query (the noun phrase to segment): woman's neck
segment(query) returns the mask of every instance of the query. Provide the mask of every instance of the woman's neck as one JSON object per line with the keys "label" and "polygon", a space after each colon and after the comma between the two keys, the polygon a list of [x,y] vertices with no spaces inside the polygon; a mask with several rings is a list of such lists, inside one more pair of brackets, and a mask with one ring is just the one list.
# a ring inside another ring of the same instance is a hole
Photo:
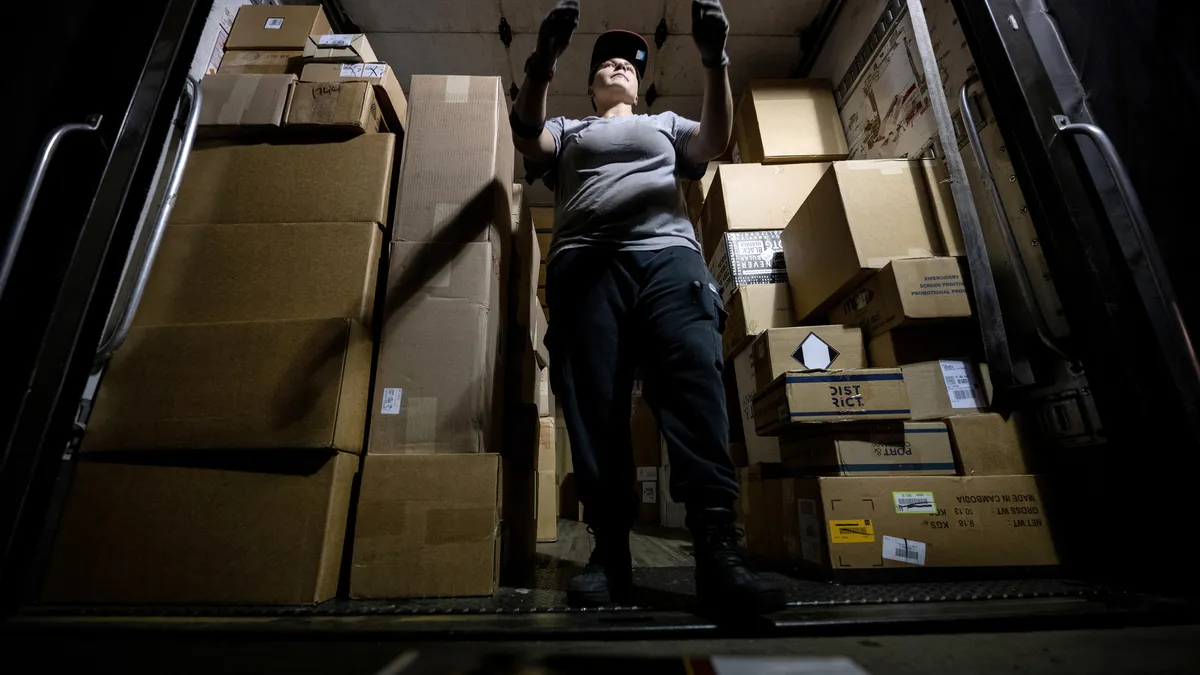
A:
{"label": "woman's neck", "polygon": [[629,103],[619,102],[604,109],[599,109],[597,113],[600,118],[607,118],[633,115],[632,107]]}

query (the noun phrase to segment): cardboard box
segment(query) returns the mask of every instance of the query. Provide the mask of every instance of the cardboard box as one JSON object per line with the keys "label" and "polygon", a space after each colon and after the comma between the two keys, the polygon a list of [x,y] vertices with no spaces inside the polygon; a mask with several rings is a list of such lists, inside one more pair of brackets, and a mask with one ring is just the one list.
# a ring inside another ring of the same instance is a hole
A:
{"label": "cardboard box", "polygon": [[748,500],[746,506],[748,519],[744,522],[747,551],[756,562],[765,565],[778,565],[787,559],[784,544],[784,522],[788,515],[780,506],[784,500],[784,487],[789,481],[785,480],[779,464],[764,463],[750,466],[747,471]]}
{"label": "cardboard box", "polygon": [[759,284],[787,284],[788,277],[779,230],[729,232],[723,235],[708,266],[709,270],[720,289],[723,301],[727,302],[738,288]]}
{"label": "cardboard box", "polygon": [[758,390],[752,358],[751,350],[747,348],[738,353],[732,360],[731,366],[734,371],[741,423],[743,430],[743,440],[745,444],[748,465],[765,462],[780,462],[779,440],[776,436],[760,435],[756,429],[754,398]]}
{"label": "cardboard box", "polygon": [[392,184],[392,162],[395,151],[395,136],[391,134],[364,134],[341,142],[296,144],[214,145],[198,146],[190,155],[179,194],[171,214],[171,223],[386,222]]}
{"label": "cardboard box", "polygon": [[978,358],[982,351],[977,326],[969,322],[936,322],[928,325],[907,326],[893,329],[870,340],[867,344],[868,361],[872,367],[894,367],[951,356]]}
{"label": "cardboard box", "polygon": [[369,43],[365,34],[331,34],[310,35],[303,46],[305,61],[312,63],[374,63],[379,61]]}
{"label": "cardboard box", "polygon": [[[393,242],[387,291],[385,316],[378,361],[368,452],[378,454],[486,453],[500,451],[503,415],[502,326],[506,317],[505,294],[508,267],[500,244],[490,241],[461,244]],[[506,191],[503,208],[509,210]]]}
{"label": "cardboard box", "polygon": [[539,421],[539,437],[537,461],[537,501],[536,508],[537,542],[551,542],[557,540],[558,490],[556,473],[557,469],[556,427],[554,417],[541,417]]}
{"label": "cardboard box", "polygon": [[498,454],[427,455],[369,455],[365,459],[355,525],[350,580],[351,598],[392,598],[486,596],[495,592],[498,582],[500,555],[500,462]]}
{"label": "cardboard box", "polygon": [[329,448],[351,452],[361,452],[371,368],[372,341],[369,332],[352,319],[321,319],[207,324],[134,328],[109,365],[94,405],[82,452],[193,450],[246,451],[260,449],[300,450]]}
{"label": "cardboard box", "polygon": [[[515,163],[506,96],[499,77],[481,77],[416,75],[411,79],[408,134],[401,173],[397,212],[393,232],[394,241],[455,243],[487,240],[491,229],[498,233],[509,231],[511,188]],[[505,199],[494,199],[490,193],[504,193]]]}
{"label": "cardboard box", "polygon": [[383,63],[345,64],[317,63],[309,63],[304,66],[300,76],[300,82],[369,82],[374,88],[374,93],[388,127],[393,133],[402,130],[407,126],[407,100],[392,68]]}
{"label": "cardboard box", "polygon": [[787,284],[762,284],[742,287],[736,290],[726,304],[728,315],[726,329],[722,335],[722,352],[726,361],[730,360],[764,330],[789,326],[793,323],[790,291]]}
{"label": "cardboard box", "polygon": [[266,128],[277,128],[281,125],[291,89],[296,80],[296,75],[215,74],[204,77],[200,83],[202,102],[199,123],[202,130],[209,135],[226,131],[247,131],[247,127],[259,130]]}
{"label": "cardboard box", "polygon": [[554,208],[531,206],[530,210],[534,231],[537,237],[542,262],[547,261],[553,239],[554,223]]}
{"label": "cardboard box", "polygon": [[299,74],[303,65],[303,50],[295,50],[239,51],[226,51],[222,57],[216,73],[220,74]]}
{"label": "cardboard box", "polygon": [[137,463],[86,460],[78,462],[55,538],[42,597],[46,602],[144,604],[172,603],[198,605],[236,604],[273,605],[314,604],[336,596],[353,481],[359,458],[340,452],[318,451],[302,453],[251,453],[208,457],[208,461],[198,462],[190,455],[158,456],[148,464],[146,455],[139,454]]}
{"label": "cardboard box", "polygon": [[717,161],[710,161],[707,166],[705,174],[700,180],[688,181],[684,184],[685,204],[689,219],[695,226],[699,225],[704,204],[716,175],[717,169],[725,162]]}
{"label": "cardboard box", "polygon": [[965,476],[1010,475],[1028,473],[1037,467],[1032,448],[1021,428],[1021,418],[1012,414],[1007,420],[997,412],[971,415],[956,415],[946,418],[945,423],[948,427],[958,472]]}
{"label": "cardboard box", "polygon": [[936,320],[971,317],[971,309],[965,281],[967,277],[960,258],[941,257],[898,260],[892,261],[847,294],[832,307],[829,315],[831,322],[860,326],[868,338],[881,335],[896,328],[930,323]]}
{"label": "cardboard box", "polygon": [[829,163],[766,165],[757,164],[724,164],[717,169],[700,217],[701,229],[704,234],[705,260],[711,259],[723,235],[728,232],[747,230],[781,230],[786,227],[828,167]]}
{"label": "cardboard box", "polygon": [[293,128],[318,127],[324,130],[334,130],[355,133],[377,132],[386,129],[371,84],[365,82],[327,83],[300,82],[294,85],[286,114],[285,125]]}
{"label": "cardboard box", "polygon": [[330,32],[330,25],[320,5],[257,6],[252,4],[240,7],[232,28],[225,42],[225,50],[303,50],[310,35],[322,35]]}
{"label": "cardboard box", "polygon": [[920,162],[940,233],[946,256],[953,257],[963,257],[967,255],[951,189],[948,171],[942,159],[927,159]]}
{"label": "cardboard box", "polygon": [[825,161],[845,159],[849,152],[840,116],[833,98],[831,82],[821,79],[790,79],[786,80],[753,80],[747,86],[737,110],[735,121],[736,141],[733,161],[768,164]]}
{"label": "cardboard box", "polygon": [[663,527],[677,529],[686,528],[686,509],[684,505],[675,501],[672,497],[670,488],[671,482],[671,465],[668,455],[665,439],[662,439],[660,449],[660,464],[658,474],[659,524]]}
{"label": "cardboard box", "polygon": [[382,234],[375,223],[284,223],[278,224],[218,224],[172,225],[166,229],[133,325],[142,326],[332,318],[347,317],[369,326],[373,315]]}
{"label": "cardboard box", "polygon": [[903,420],[911,417],[904,378],[899,369],[862,369],[831,372],[787,372],[754,396],[753,409],[756,428],[759,434],[777,434],[794,423],[866,421],[871,420]]}
{"label": "cardboard box", "polygon": [[837,325],[833,326],[809,326],[767,329],[757,337],[751,347],[751,360],[755,373],[755,390],[766,388],[778,377],[789,371],[800,370],[830,370],[861,369],[867,366],[863,346],[861,331],[856,328]]}
{"label": "cardboard box", "polygon": [[818,434],[802,433],[785,435],[779,438],[781,458],[788,470],[800,469],[806,475],[852,476],[859,475],[956,475],[956,469],[946,424],[941,422],[884,422],[859,425],[836,425]]}
{"label": "cardboard box", "polygon": [[985,371],[973,361],[956,359],[942,359],[942,360],[908,364],[901,367],[908,392],[912,420],[932,420],[957,415],[985,412],[990,402],[990,382]]}
{"label": "cardboard box", "polygon": [[635,489],[637,496],[638,509],[637,522],[641,524],[660,524],[660,511],[658,489],[658,472],[661,459],[662,442],[658,424],[647,402],[640,393],[636,393],[632,396],[630,425],[632,456],[635,469],[636,481]]}
{"label": "cardboard box", "polygon": [[878,269],[894,259],[942,256],[945,250],[920,163],[906,160],[860,160],[833,163],[818,182],[783,233],[783,245],[797,320],[803,322],[813,315],[826,311]]}
{"label": "cardboard box", "polygon": [[1041,480],[1034,475],[969,477],[925,476],[795,478],[796,504],[786,504],[785,511],[797,510],[800,520],[788,536],[799,540],[800,557],[793,560],[837,579],[841,573],[859,571],[873,575],[898,568],[939,567],[1046,566],[1060,563],[1046,518]]}

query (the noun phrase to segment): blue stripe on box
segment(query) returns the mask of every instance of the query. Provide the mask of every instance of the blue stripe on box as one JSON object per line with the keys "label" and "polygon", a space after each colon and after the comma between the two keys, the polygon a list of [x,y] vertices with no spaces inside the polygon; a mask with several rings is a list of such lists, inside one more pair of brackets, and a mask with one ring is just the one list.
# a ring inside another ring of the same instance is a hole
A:
{"label": "blue stripe on box", "polygon": [[895,414],[911,415],[911,411],[907,409],[897,410],[870,410],[856,411],[844,410],[820,412],[790,412],[791,417],[810,417],[821,416],[844,415]]}
{"label": "blue stripe on box", "polygon": [[841,465],[841,469],[845,472],[905,471],[913,471],[956,470],[953,462],[931,462],[926,463],[883,464],[883,463]]}
{"label": "blue stripe on box", "polygon": [[787,384],[812,382],[817,383],[834,383],[853,382],[876,381],[902,381],[904,376],[900,373],[891,374],[885,373],[883,374],[845,375],[811,376],[796,376],[790,375],[786,376],[786,380]]}

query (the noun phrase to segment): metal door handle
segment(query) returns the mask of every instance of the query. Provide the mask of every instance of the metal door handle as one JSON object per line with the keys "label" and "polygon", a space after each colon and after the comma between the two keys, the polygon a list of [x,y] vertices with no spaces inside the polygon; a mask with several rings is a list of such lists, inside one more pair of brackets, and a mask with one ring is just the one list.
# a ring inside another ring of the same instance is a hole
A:
{"label": "metal door handle", "polygon": [[95,364],[100,365],[107,361],[126,339],[143,295],[177,195],[196,134],[202,105],[201,94],[197,81],[189,77],[184,95],[190,99],[186,122],[179,149],[169,175],[167,187],[148,240],[145,253],[139,266],[126,302],[120,312],[116,326],[98,348]]}
{"label": "metal door handle", "polygon": [[985,153],[970,104],[969,88],[981,78],[973,73],[962,86],[959,93],[960,108],[970,145],[980,171],[981,180],[988,195],[1009,257],[1013,263],[1022,299],[1028,309],[1039,339],[1046,347],[1068,361],[1074,361],[1066,350],[1055,340],[1043,313],[1034,290],[1014,233],[999,193],[989,161]]}
{"label": "metal door handle", "polygon": [[17,253],[50,162],[62,139],[69,133],[79,131],[97,131],[102,119],[100,114],[88,116],[84,123],[68,123],[58,126],[48,134],[39,150],[38,156],[21,201],[0,261],[0,296],[2,296],[14,265]]}

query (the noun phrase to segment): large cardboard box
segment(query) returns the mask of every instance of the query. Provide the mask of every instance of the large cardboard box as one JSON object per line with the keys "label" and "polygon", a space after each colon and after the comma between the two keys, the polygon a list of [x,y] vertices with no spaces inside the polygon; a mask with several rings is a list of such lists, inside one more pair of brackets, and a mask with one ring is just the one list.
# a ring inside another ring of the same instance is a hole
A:
{"label": "large cardboard box", "polygon": [[901,568],[938,567],[1047,566],[1059,563],[1046,515],[1041,480],[1033,475],[967,477],[923,476],[794,478],[796,502],[782,505],[785,512],[797,511],[800,520],[786,535],[799,540],[799,559],[792,559],[827,576],[851,578],[849,571],[875,576]]}
{"label": "large cardboard box", "polygon": [[245,51],[226,51],[222,57],[217,72],[219,74],[299,74],[303,65],[303,50],[289,50]]}
{"label": "large cardboard box", "polygon": [[178,224],[166,228],[149,281],[134,320],[136,326],[331,318],[348,317],[370,326],[374,305],[382,234],[375,223],[283,223],[275,224]]}
{"label": "large cardboard box", "polygon": [[197,147],[190,156],[179,194],[171,214],[171,223],[386,222],[392,183],[392,165],[396,137],[392,134],[364,134],[344,141],[330,143],[227,145],[210,144]]}
{"label": "large cardboard box", "polygon": [[959,474],[968,476],[1028,474],[1037,468],[1032,444],[1028,440],[1021,427],[1021,418],[1015,414],[1006,419],[997,413],[987,413],[974,415],[956,415],[946,418],[945,422],[949,430]]}
{"label": "large cardboard box", "polygon": [[736,144],[734,150],[734,161],[767,164],[825,161],[845,159],[849,152],[840,116],[832,94],[831,82],[821,79],[791,79],[787,80],[754,80],[746,87],[735,117]]}
{"label": "large cardboard box", "polygon": [[331,32],[330,25],[320,5],[258,6],[245,4],[239,10],[229,35],[225,42],[225,50],[303,50],[310,35],[321,35]]}
{"label": "large cardboard box", "polygon": [[990,380],[985,366],[969,360],[955,359],[941,359],[941,360],[908,364],[901,367],[908,392],[912,420],[930,420],[965,414],[985,412],[990,404]]}
{"label": "large cardboard box", "polygon": [[362,448],[371,365],[372,340],[367,330],[351,319],[335,318],[286,321],[242,322],[134,328],[109,365],[95,402],[81,450],[85,453],[107,451],[218,450],[242,452],[259,449],[299,450],[328,448],[358,453]]}
{"label": "large cardboard box", "polygon": [[705,259],[711,259],[724,233],[745,230],[783,230],[828,168],[828,163],[807,164],[768,165],[754,164],[724,164],[717,168],[700,216],[701,229],[704,235]]}
{"label": "large cardboard box", "polygon": [[379,352],[368,451],[377,454],[485,453],[500,451],[503,415],[503,331],[507,266],[500,244],[489,240],[465,244],[393,242],[381,343]]}
{"label": "large cardboard box", "polygon": [[497,588],[500,559],[500,456],[491,453],[456,455],[369,455],[365,458],[354,531],[349,595],[354,598],[400,598],[492,595]]}
{"label": "large cardboard box", "polygon": [[927,325],[908,326],[893,329],[870,340],[867,344],[868,363],[873,367],[894,367],[951,356],[974,358],[981,356],[982,351],[977,326],[969,322],[937,322]]}
{"label": "large cardboard box", "polygon": [[753,405],[756,430],[763,435],[778,434],[794,423],[870,421],[874,420],[905,420],[911,417],[904,378],[899,369],[862,369],[830,372],[786,372],[755,395]]}
{"label": "large cardboard box", "polygon": [[782,249],[779,230],[729,232],[723,235],[708,266],[710,272],[719,287],[723,302],[727,303],[737,289],[752,285],[788,283],[788,277]]}
{"label": "large cardboard box", "polygon": [[743,430],[743,438],[746,449],[747,462],[751,465],[763,462],[780,462],[778,437],[770,435],[760,435],[756,429],[754,398],[758,390],[752,358],[751,349],[747,348],[737,354],[730,364],[734,371],[741,423]]}
{"label": "large cardboard box", "polygon": [[786,284],[761,284],[748,286],[737,289],[726,304],[728,315],[726,329],[722,335],[722,353],[727,361],[752,342],[754,338],[766,329],[791,326],[793,322],[790,290]]}
{"label": "large cardboard box", "polygon": [[365,82],[300,82],[293,86],[285,118],[285,125],[294,128],[318,128],[329,131],[344,131],[350,133],[362,133],[382,131],[386,128],[376,101],[373,86]]}
{"label": "large cardboard box", "polygon": [[394,132],[402,131],[407,126],[407,100],[392,68],[383,63],[349,64],[309,63],[304,66],[300,76],[300,82],[368,82],[373,86],[376,100],[379,104],[389,129]]}
{"label": "large cardboard box", "polygon": [[701,221],[703,206],[718,169],[725,162],[717,161],[710,161],[707,166],[704,176],[700,180],[688,181],[684,184],[685,207],[690,220],[697,229],[698,234],[703,231],[699,226]]}
{"label": "large cardboard box", "polygon": [[794,370],[832,370],[859,369],[867,367],[861,332],[858,328],[838,325],[824,326],[806,326],[786,328],[769,328],[757,337],[751,346],[751,360],[755,373],[755,389],[759,390],[767,387],[778,377],[786,372]]}
{"label": "large cardboard box", "polygon": [[843,297],[832,307],[829,315],[831,322],[860,326],[868,338],[879,336],[896,328],[930,324],[934,321],[972,316],[965,280],[967,278],[960,258],[938,257],[893,260]]}
{"label": "large cardboard box", "polygon": [[[409,123],[402,168],[393,237],[394,241],[455,243],[488,240],[492,229],[496,234],[509,231],[511,223],[510,199],[515,160],[508,115],[507,100],[499,77],[481,77],[416,75],[412,78],[409,100]],[[504,200],[494,198],[493,193],[504,193]]]}
{"label": "large cardboard box", "polygon": [[783,528],[788,515],[780,508],[785,499],[784,489],[790,482],[785,479],[780,464],[763,463],[749,466],[745,483],[748,490],[748,499],[745,505],[748,518],[744,523],[746,540],[748,552],[755,561],[764,565],[778,565],[787,559]]}
{"label": "large cardboard box", "polygon": [[199,127],[207,136],[224,132],[237,133],[281,127],[291,90],[296,80],[295,74],[218,74],[205,76],[200,83],[202,98]]}
{"label": "large cardboard box", "polygon": [[829,430],[818,433],[799,433],[785,435],[779,438],[781,459],[789,470],[797,469],[808,475],[854,476],[861,475],[956,475],[956,468],[946,424],[941,422],[882,422],[858,425],[832,425]]}
{"label": "large cardboard box", "polygon": [[634,463],[636,483],[634,487],[637,497],[638,509],[637,522],[641,524],[660,524],[660,512],[658,488],[658,474],[661,457],[662,443],[658,424],[646,400],[638,391],[632,397],[630,425],[632,454]]}
{"label": "large cardboard box", "polygon": [[281,456],[272,452],[208,456],[200,463],[194,455],[140,455],[127,463],[88,459],[78,462],[65,505],[48,567],[43,597],[46,602],[144,604],[170,603],[198,605],[235,604],[313,604],[336,596],[353,481],[359,458],[340,452],[312,451]]}
{"label": "large cardboard box", "polygon": [[873,273],[894,259],[945,255],[936,213],[932,205],[920,162],[901,160],[861,160],[832,163],[783,232],[783,245],[797,320],[802,321],[827,310]]}
{"label": "large cardboard box", "polygon": [[378,61],[365,34],[335,34],[331,33],[322,35],[310,35],[304,46],[304,57],[307,62],[314,63],[373,63]]}

